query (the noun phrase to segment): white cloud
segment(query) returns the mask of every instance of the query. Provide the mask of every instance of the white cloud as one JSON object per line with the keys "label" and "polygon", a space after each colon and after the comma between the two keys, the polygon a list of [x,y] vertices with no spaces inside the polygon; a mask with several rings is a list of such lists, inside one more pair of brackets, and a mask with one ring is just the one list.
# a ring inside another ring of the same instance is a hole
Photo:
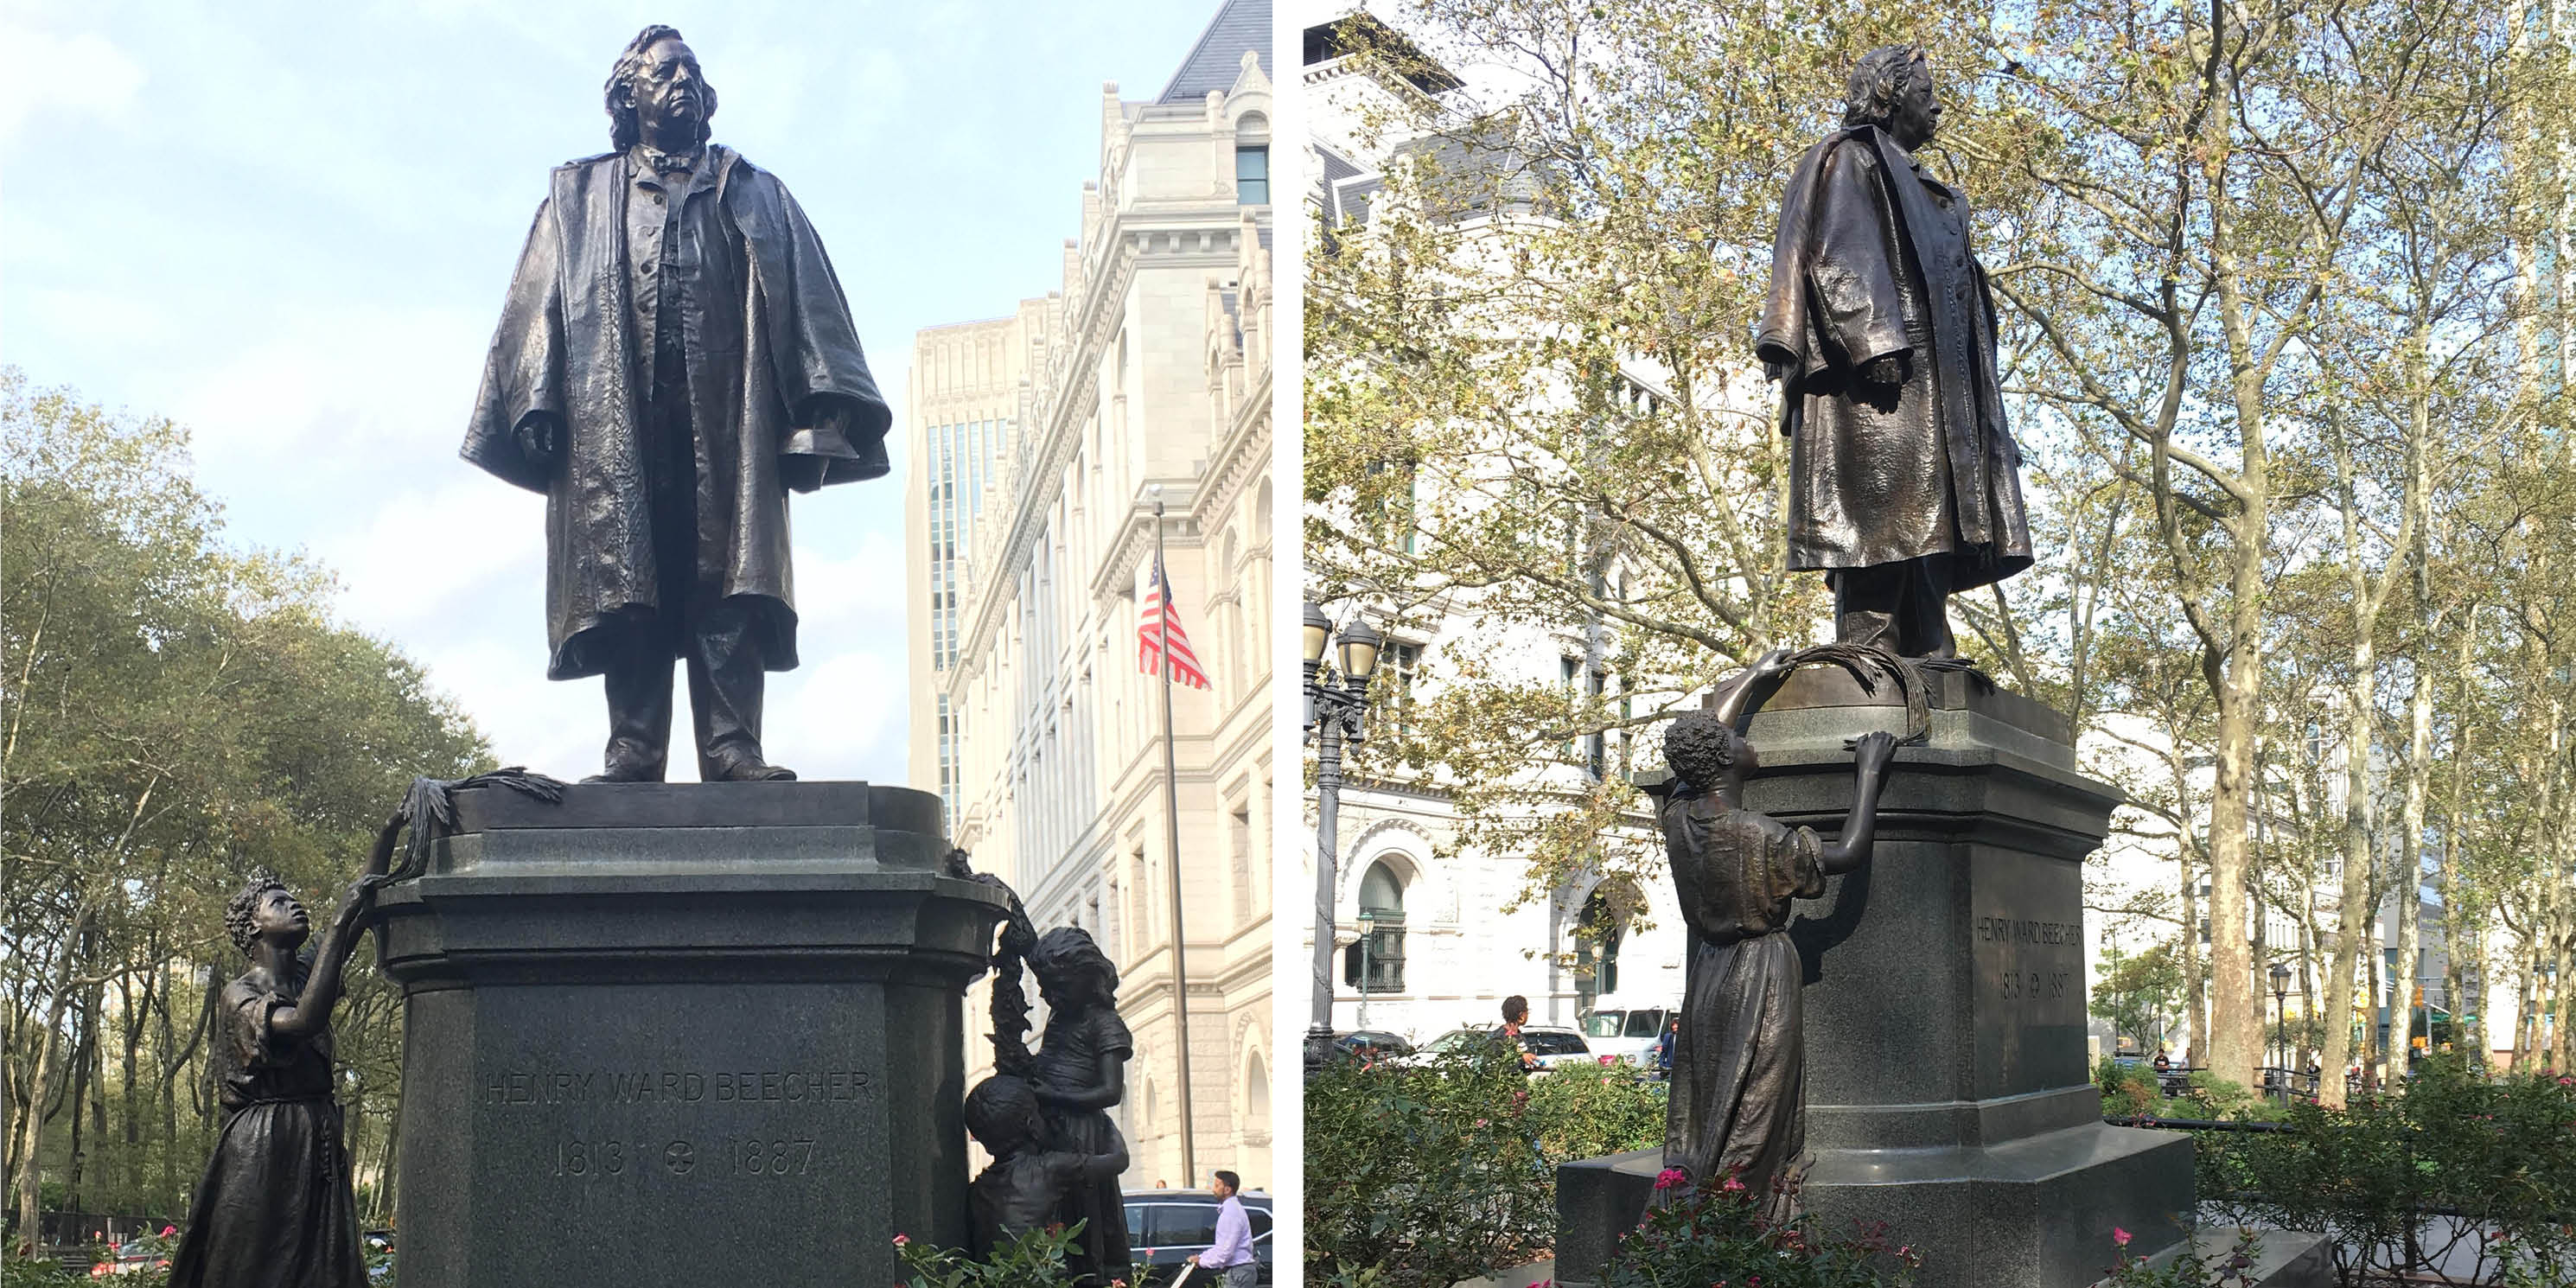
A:
{"label": "white cloud", "polygon": [[438,635],[444,626],[509,634],[510,621],[489,621],[499,603],[531,611],[520,632],[542,656],[541,592],[531,592],[544,578],[543,497],[499,482],[477,471],[459,469],[455,480],[434,490],[405,492],[374,510],[367,528],[328,536],[314,543],[313,552],[338,572],[343,583],[342,612],[361,629],[411,638]]}
{"label": "white cloud", "polygon": [[130,105],[146,79],[142,67],[108,40],[92,32],[65,37],[25,29],[14,23],[0,23],[0,46],[12,51],[10,73],[0,79],[0,141],[13,141],[27,121],[47,110],[115,117]]}
{"label": "white cloud", "polygon": [[811,779],[863,779],[900,786],[905,753],[901,729],[904,719],[904,667],[901,658],[872,650],[854,650],[808,661],[799,671],[771,675],[765,705],[764,746],[769,757]]}

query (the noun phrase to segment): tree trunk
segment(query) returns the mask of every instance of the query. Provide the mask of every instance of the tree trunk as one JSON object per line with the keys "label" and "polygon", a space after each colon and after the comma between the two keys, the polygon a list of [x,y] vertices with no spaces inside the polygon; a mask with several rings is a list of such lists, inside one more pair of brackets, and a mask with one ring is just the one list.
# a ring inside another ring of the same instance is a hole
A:
{"label": "tree trunk", "polygon": [[40,1230],[41,1191],[39,1162],[46,1102],[50,1097],[59,1035],[78,958],[78,946],[95,911],[95,904],[86,901],[63,937],[59,960],[55,965],[45,1020],[36,1039],[37,1050],[34,1072],[28,1083],[29,1101],[15,1153],[16,1170],[12,1180],[18,1204],[18,1227],[29,1240],[37,1237]]}

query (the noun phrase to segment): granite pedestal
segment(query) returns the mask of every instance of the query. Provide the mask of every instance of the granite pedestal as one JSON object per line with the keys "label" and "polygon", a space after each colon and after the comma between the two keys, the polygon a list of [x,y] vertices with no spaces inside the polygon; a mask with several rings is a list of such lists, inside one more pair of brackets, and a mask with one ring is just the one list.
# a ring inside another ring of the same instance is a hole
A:
{"label": "granite pedestal", "polygon": [[425,875],[385,892],[379,960],[405,992],[406,1023],[397,1212],[404,1288],[498,1288],[530,1285],[885,1284],[900,1277],[892,1236],[966,1243],[962,990],[982,969],[1003,898],[986,886],[937,874],[945,849],[935,795],[861,783],[573,784],[555,806],[491,788],[459,792],[456,834],[435,843]]}
{"label": "granite pedestal", "polygon": [[[1815,1157],[1804,1199],[1831,1232],[1850,1233],[1852,1220],[1890,1222],[1889,1238],[1924,1251],[1920,1288],[1967,1285],[2066,1288],[2092,1283],[2114,1259],[2113,1226],[2132,1232],[2132,1252],[2149,1253],[2185,1239],[2194,1195],[2188,1137],[2105,1125],[2087,1064],[2081,861],[2103,841],[2118,792],[2078,772],[2063,717],[2034,701],[1952,674],[1932,676],[1929,745],[1900,748],[1884,793],[1872,863],[1800,906],[1790,932],[1804,962],[1806,1136]],[[1847,739],[1877,728],[1903,733],[1907,715],[1888,685],[1867,695],[1839,668],[1799,670],[1749,723],[1761,766],[1746,783],[1746,807],[1831,834],[1849,813],[1854,785]],[[1558,1282],[1589,1283],[1620,1234],[1635,1226],[1661,1159],[1660,1150],[1570,1163],[1559,1171]]]}

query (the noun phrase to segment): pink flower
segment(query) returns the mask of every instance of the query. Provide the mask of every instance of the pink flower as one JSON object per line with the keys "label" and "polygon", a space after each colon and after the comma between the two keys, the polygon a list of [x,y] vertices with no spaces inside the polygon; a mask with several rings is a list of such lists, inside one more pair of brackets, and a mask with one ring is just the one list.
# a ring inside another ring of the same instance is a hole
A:
{"label": "pink flower", "polygon": [[177,1232],[174,1225],[165,1225],[160,1233],[161,1237],[168,1237],[176,1234]]}
{"label": "pink flower", "polygon": [[908,1236],[899,1233],[894,1235],[892,1241],[893,1245],[899,1248],[907,1245],[909,1241]]}
{"label": "pink flower", "polygon": [[1739,1192],[1745,1190],[1745,1186],[1737,1176],[1729,1175],[1722,1184],[1721,1189],[1728,1192]]}
{"label": "pink flower", "polygon": [[1659,1172],[1652,1187],[1657,1190],[1671,1189],[1687,1183],[1688,1177],[1685,1171],[1675,1168],[1668,1168]]}
{"label": "pink flower", "polygon": [[2124,1247],[2130,1243],[2133,1237],[2131,1233],[2115,1225],[2113,1233],[2113,1240],[2116,1246]]}
{"label": "pink flower", "polygon": [[1474,1120],[1474,1127],[1481,1129],[1488,1127],[1488,1119],[1482,1118]]}

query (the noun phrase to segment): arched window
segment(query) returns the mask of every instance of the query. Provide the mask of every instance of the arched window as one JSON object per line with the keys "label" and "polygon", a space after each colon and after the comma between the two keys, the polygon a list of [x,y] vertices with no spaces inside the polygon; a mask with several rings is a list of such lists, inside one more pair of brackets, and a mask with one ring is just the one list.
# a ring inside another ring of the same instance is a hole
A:
{"label": "arched window", "polygon": [[1248,1123],[1261,1125],[1265,1131],[1270,1119],[1270,1087],[1265,1062],[1257,1052],[1250,1061],[1246,1079],[1245,1102]]}
{"label": "arched window", "polygon": [[1402,992],[1404,987],[1404,916],[1402,887],[1392,870],[1383,862],[1373,863],[1363,877],[1359,892],[1359,918],[1368,923],[1369,931],[1345,950],[1344,984],[1367,993]]}

